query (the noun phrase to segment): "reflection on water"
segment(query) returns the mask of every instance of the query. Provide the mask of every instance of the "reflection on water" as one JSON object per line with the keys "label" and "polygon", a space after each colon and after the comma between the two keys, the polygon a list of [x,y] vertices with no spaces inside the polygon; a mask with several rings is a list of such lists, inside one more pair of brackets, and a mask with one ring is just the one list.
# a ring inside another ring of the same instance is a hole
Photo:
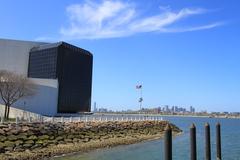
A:
{"label": "reflection on water", "polygon": [[[240,160],[240,120],[236,119],[225,119],[205,118],[183,117],[165,117],[164,119],[170,120],[173,123],[180,127],[184,132],[182,135],[178,136],[173,139],[173,158],[177,160],[184,160],[189,159],[189,127],[191,123],[195,123],[197,128],[198,159],[204,159],[204,123],[209,122],[211,126],[211,130],[212,152],[212,159],[215,159],[215,153],[216,149],[215,144],[215,123],[220,122],[222,126],[222,158],[228,160]],[[124,145],[116,147],[109,149],[101,149],[94,151],[75,155],[66,157],[54,158],[54,160],[163,160],[163,140],[154,140],[131,145]]]}

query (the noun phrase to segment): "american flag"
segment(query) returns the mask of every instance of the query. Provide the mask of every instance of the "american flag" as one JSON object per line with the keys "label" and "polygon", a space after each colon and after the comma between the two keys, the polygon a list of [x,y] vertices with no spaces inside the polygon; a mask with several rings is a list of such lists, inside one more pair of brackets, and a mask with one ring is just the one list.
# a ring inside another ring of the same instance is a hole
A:
{"label": "american flag", "polygon": [[136,85],[136,89],[141,89],[142,87],[142,85]]}

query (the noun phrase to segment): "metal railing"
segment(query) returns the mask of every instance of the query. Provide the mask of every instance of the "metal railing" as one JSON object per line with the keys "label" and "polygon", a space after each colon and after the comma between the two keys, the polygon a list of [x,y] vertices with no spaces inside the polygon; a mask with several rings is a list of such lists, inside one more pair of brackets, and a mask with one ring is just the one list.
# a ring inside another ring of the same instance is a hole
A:
{"label": "metal railing", "polygon": [[[8,122],[11,123],[15,123],[17,124],[22,122],[26,122],[30,123],[35,122],[42,122],[40,123],[49,122],[55,123],[59,122],[63,123],[70,122],[98,122],[117,121],[163,121],[163,118],[159,116],[154,116],[136,115],[85,115],[70,117],[52,117],[42,116],[41,115],[33,117],[29,116],[24,118],[20,117],[16,117],[15,120],[15,122]],[[0,119],[0,123],[4,123],[4,120],[1,116]]]}
{"label": "metal railing", "polygon": [[92,116],[87,116],[69,117],[44,117],[43,122],[63,122],[61,123],[68,122],[99,122],[116,121],[148,121],[146,120],[153,121],[161,121],[163,120],[162,117],[152,116],[138,116],[134,115],[130,116],[125,115],[123,116],[115,116],[117,115],[109,116],[111,115],[105,116],[98,116],[90,115]]}

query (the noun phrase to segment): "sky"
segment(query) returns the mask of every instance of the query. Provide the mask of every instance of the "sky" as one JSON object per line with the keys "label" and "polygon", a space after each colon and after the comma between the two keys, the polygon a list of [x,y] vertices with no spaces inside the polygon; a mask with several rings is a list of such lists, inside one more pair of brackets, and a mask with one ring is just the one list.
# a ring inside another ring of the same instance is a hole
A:
{"label": "sky", "polygon": [[39,1],[25,0],[20,1],[14,0],[0,1],[0,38],[50,42],[65,41],[90,51],[94,56],[92,99],[92,105],[95,101],[98,108],[102,107],[114,110],[139,109],[138,99],[140,93],[135,86],[141,83],[143,87],[143,108],[150,108],[165,105],[173,105],[185,107],[194,106],[196,110],[240,112],[240,106],[240,31],[240,0],[213,0],[209,1],[195,0],[99,0],[43,0]]}

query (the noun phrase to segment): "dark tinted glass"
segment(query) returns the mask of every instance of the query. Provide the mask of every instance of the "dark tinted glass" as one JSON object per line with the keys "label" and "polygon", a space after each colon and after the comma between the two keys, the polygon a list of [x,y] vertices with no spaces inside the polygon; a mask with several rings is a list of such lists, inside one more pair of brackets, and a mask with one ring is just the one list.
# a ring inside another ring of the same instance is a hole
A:
{"label": "dark tinted glass", "polygon": [[57,48],[52,48],[48,49],[35,51],[30,52],[29,60],[28,77],[35,78],[45,78],[54,79],[56,78],[57,56]]}
{"label": "dark tinted glass", "polygon": [[59,81],[59,100],[58,111],[61,113],[68,113],[85,112],[89,112],[90,110],[91,103],[92,71],[92,55],[85,53],[86,51],[75,48],[64,46],[59,47],[62,60],[58,61],[62,64],[59,65],[59,77],[58,75]]}
{"label": "dark tinted glass", "polygon": [[90,111],[91,101],[92,77],[92,67],[93,59],[92,54],[87,51],[82,49],[63,42],[63,43],[55,47],[46,49],[38,50],[31,50],[29,58],[29,63],[28,76],[34,78],[39,78],[58,79],[59,86],[58,97],[58,113],[67,113],[88,112]]}

